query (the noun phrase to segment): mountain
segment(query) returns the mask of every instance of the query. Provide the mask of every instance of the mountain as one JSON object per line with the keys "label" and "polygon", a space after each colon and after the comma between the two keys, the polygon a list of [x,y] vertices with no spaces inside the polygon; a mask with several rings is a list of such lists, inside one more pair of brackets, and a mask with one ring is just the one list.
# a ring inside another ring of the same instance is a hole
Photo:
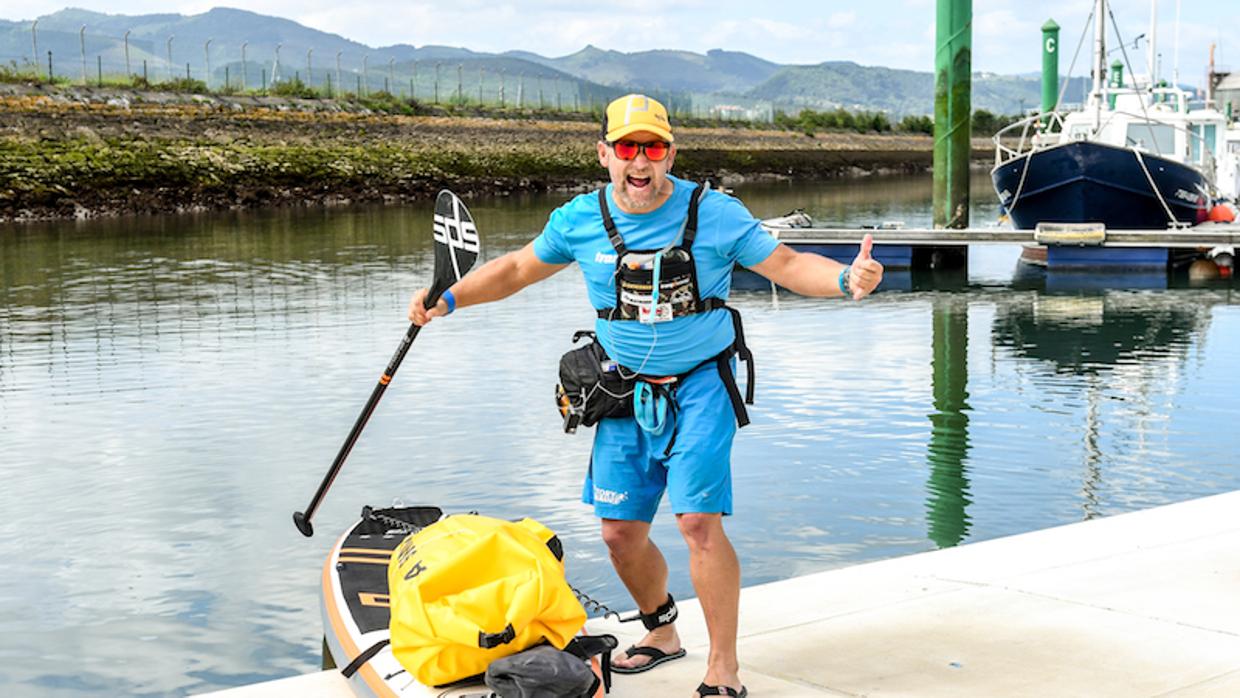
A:
{"label": "mountain", "polygon": [[[548,58],[526,50],[492,54],[457,47],[401,44],[377,48],[288,20],[234,8],[215,8],[198,15],[162,14],[126,16],[69,8],[37,19],[38,67],[46,73],[48,51],[52,51],[55,74],[75,79],[147,73],[151,81],[188,75],[201,81],[210,67],[210,83],[256,86],[262,81],[297,77],[318,87],[343,82],[346,90],[386,90],[429,98],[475,98],[481,91],[489,101],[542,99],[545,104],[588,106],[629,91],[645,91],[672,103],[675,108],[705,114],[715,107],[765,114],[774,108],[783,110],[847,108],[886,111],[894,115],[933,113],[934,79],[932,73],[861,65],[843,60],[811,65],[780,65],[745,53],[715,49],[703,54],[669,49],[626,53],[589,46],[571,55]],[[1002,76],[977,74],[973,84],[973,107],[1007,115],[1038,105],[1041,85],[1036,75]],[[31,22],[0,22],[0,63],[29,64],[32,54]],[[1079,102],[1083,97],[1083,79],[1074,79],[1064,101]],[[85,57],[79,33],[85,27]]]}
{"label": "mountain", "polygon": [[756,86],[776,73],[781,66],[745,53],[713,49],[704,55],[685,51],[661,50],[627,53],[600,49],[591,45],[576,53],[558,58],[544,58],[528,52],[510,52],[505,54],[540,63],[598,84],[626,88],[635,87],[652,92],[718,92],[739,94]]}
{"label": "mountain", "polygon": [[[808,108],[820,110],[836,108],[882,110],[897,114],[929,114],[933,112],[935,86],[933,73],[866,66],[844,60],[809,66],[785,66],[746,94],[753,99],[773,101],[789,110]],[[1001,114],[1014,114],[1039,105],[1041,92],[1040,77],[1006,76],[976,73],[973,77],[971,102],[974,109],[984,109]],[[1064,103],[1081,102],[1089,87],[1085,78],[1074,78],[1064,96]]]}

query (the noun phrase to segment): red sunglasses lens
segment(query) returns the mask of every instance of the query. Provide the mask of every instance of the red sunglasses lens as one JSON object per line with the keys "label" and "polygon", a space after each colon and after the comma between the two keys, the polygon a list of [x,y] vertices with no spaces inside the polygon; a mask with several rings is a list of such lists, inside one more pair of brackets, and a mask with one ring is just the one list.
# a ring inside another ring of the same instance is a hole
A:
{"label": "red sunglasses lens", "polygon": [[647,158],[652,161],[661,161],[667,156],[669,149],[668,143],[657,141],[645,145],[644,149]]}
{"label": "red sunglasses lens", "polygon": [[623,160],[630,160],[635,159],[639,151],[639,145],[631,141],[618,141],[613,144],[613,148],[616,156]]}

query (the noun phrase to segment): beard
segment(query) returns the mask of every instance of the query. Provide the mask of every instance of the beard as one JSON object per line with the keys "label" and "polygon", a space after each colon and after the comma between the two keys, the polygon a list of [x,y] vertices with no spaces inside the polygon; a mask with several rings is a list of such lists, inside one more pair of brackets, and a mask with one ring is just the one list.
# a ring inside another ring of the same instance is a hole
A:
{"label": "beard", "polygon": [[632,212],[645,212],[655,209],[662,203],[663,195],[670,187],[670,181],[661,176],[658,181],[653,177],[648,177],[648,183],[644,186],[632,186],[627,175],[617,183],[614,189],[616,197],[621,205]]}

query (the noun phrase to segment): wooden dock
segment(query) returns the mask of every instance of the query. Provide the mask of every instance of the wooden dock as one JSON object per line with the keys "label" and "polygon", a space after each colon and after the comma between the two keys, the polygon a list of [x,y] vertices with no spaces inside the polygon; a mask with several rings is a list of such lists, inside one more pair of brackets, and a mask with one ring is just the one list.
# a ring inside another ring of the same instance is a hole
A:
{"label": "wooden dock", "polygon": [[1240,224],[1207,223],[1189,228],[1154,230],[1106,230],[1101,224],[1040,224],[1036,230],[1018,230],[1007,228],[934,229],[897,227],[886,225],[870,228],[826,228],[808,227],[809,217],[800,212],[764,222],[764,226],[772,235],[797,251],[816,253],[846,263],[854,258],[865,234],[873,235],[873,256],[889,270],[936,268],[962,268],[967,266],[967,248],[972,245],[1010,245],[1045,246],[1038,262],[1051,270],[1082,271],[1135,271],[1164,273],[1191,260],[1200,253],[1220,248],[1233,249],[1240,244]]}
{"label": "wooden dock", "polygon": [[1039,244],[1067,246],[1194,248],[1211,248],[1219,246],[1240,246],[1240,224],[1202,224],[1191,228],[1158,230],[1100,230],[1101,234],[1086,234],[1083,229],[1067,228],[1061,233],[1049,228],[1044,231],[995,228],[939,229],[913,228],[790,228],[766,226],[767,230],[783,242],[793,245],[859,245],[865,234],[872,234],[875,245],[942,246],[946,247],[979,244]]}

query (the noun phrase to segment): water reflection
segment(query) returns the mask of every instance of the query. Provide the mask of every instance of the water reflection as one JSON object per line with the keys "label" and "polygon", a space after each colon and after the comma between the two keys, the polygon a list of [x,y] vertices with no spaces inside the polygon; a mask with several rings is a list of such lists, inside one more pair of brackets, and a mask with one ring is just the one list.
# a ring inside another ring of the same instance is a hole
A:
{"label": "water reflection", "polygon": [[968,358],[968,302],[959,296],[940,295],[935,300],[932,313],[933,339],[932,385],[935,411],[929,415],[932,427],[927,453],[930,476],[928,484],[927,514],[930,539],[940,548],[953,546],[964,540],[969,530],[968,506],[971,502],[966,461],[969,452]]}
{"label": "water reflection", "polygon": [[1185,294],[1183,303],[1167,303],[1166,296],[1127,290],[1117,290],[1067,295],[1022,294],[1005,304],[995,323],[994,338],[997,345],[1010,348],[1019,355],[1047,362],[1056,370],[1078,374],[1096,374],[1143,361],[1174,356],[1182,359],[1187,348],[1209,329],[1211,293],[1202,291]]}

